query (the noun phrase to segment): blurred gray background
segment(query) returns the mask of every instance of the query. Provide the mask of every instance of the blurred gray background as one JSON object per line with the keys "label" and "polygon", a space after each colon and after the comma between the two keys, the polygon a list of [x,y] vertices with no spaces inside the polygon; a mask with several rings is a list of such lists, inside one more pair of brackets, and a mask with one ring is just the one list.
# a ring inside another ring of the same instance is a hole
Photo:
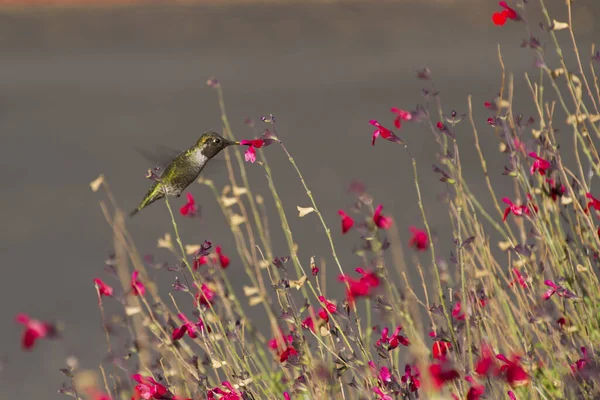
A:
{"label": "blurred gray background", "polygon": [[[473,94],[474,111],[493,182],[509,193],[510,183],[501,174],[505,161],[491,129],[484,123],[489,114],[482,105],[499,91],[500,69],[497,59],[497,43],[501,44],[507,69],[517,74],[517,109],[535,117],[522,78],[525,71],[535,74],[533,52],[519,47],[526,34],[523,24],[511,22],[500,28],[490,22],[498,2],[480,1],[348,2],[301,5],[287,4],[151,5],[127,7],[16,7],[0,11],[0,165],[4,174],[0,182],[0,243],[2,276],[0,280],[0,399],[57,399],[66,357],[76,355],[82,367],[95,368],[107,353],[92,278],[106,278],[103,268],[113,243],[97,202],[105,196],[91,191],[87,183],[103,172],[122,208],[129,210],[139,202],[149,185],[143,176],[150,165],[135,152],[135,147],[150,148],[159,144],[184,149],[205,129],[222,129],[215,93],[204,82],[215,75],[224,86],[229,117],[238,139],[253,136],[243,122],[245,117],[276,114],[280,134],[302,170],[330,226],[347,272],[359,265],[350,250],[359,241],[356,235],[340,236],[337,210],[352,205],[345,189],[353,178],[365,181],[367,188],[396,220],[404,243],[409,239],[408,225],[420,225],[409,159],[401,147],[382,140],[371,148],[372,118],[392,127],[391,106],[410,109],[423,102],[420,92],[429,82],[416,80],[416,70],[430,66],[445,109],[466,112],[468,94]],[[316,218],[296,218],[296,206],[309,204],[289,163],[277,147],[265,149],[305,263],[312,254],[328,257],[328,245]],[[438,152],[430,133],[419,125],[406,123],[399,134],[406,139],[419,163],[424,199],[433,228],[440,236],[441,256],[447,257],[452,241],[446,209],[438,206],[436,197],[444,188],[430,168]],[[229,274],[237,269],[232,237],[207,188],[195,184],[189,188],[203,207],[204,222],[180,219],[181,232],[188,243],[201,243],[205,238],[223,246],[233,259]],[[141,252],[154,254],[158,260],[173,260],[156,247],[156,239],[172,228],[165,207],[157,203],[127,223]],[[40,341],[31,353],[19,350],[22,327],[13,321],[18,311],[43,320],[61,320],[66,328],[61,341]],[[598,38],[599,1],[583,0],[572,5],[585,65],[592,38]],[[465,174],[474,192],[488,199],[467,121],[457,128]],[[258,166],[249,166],[252,185],[268,199],[264,175]],[[557,20],[567,19],[562,0],[548,1]],[[539,13],[530,15],[533,32],[546,44],[549,38],[538,28]],[[156,273],[165,294],[174,276],[162,271]],[[280,254],[286,254],[284,243],[275,241]],[[566,30],[557,35],[568,39]],[[272,219],[273,230],[280,225]]]}

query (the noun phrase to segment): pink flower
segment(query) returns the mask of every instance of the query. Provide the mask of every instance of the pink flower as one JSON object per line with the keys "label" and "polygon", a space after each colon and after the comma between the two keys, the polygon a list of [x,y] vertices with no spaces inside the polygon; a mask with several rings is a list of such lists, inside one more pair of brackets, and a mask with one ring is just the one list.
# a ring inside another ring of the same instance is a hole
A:
{"label": "pink flower", "polygon": [[527,288],[527,283],[526,279],[517,268],[513,268],[513,273],[516,277],[508,284],[512,287],[514,283],[518,283],[521,287],[526,288]]}
{"label": "pink flower", "polygon": [[[209,288],[206,284],[202,284],[200,288],[195,295],[195,299],[196,303],[206,307],[210,306],[213,300],[216,295],[216,293]],[[197,287],[195,283],[193,285]]]}
{"label": "pink flower", "polygon": [[354,224],[354,220],[343,211],[344,210],[339,210],[338,213],[341,217],[342,218],[341,222],[342,228],[342,234],[346,233],[351,229]]}
{"label": "pink flower", "polygon": [[372,145],[374,146],[376,139],[380,136],[385,139],[393,142],[402,143],[403,141],[398,137],[390,130],[381,125],[378,121],[374,120],[370,120],[369,123],[377,128],[372,135]]}
{"label": "pink flower", "polygon": [[460,321],[466,319],[465,313],[463,312],[462,311],[462,305],[460,301],[457,301],[454,306],[453,310],[452,311],[452,315],[455,319]]}
{"label": "pink flower", "polygon": [[180,214],[187,217],[193,217],[197,215],[198,209],[195,204],[195,200],[192,194],[188,192],[187,195],[187,203],[183,205],[180,209]]}
{"label": "pink flower", "polygon": [[436,359],[441,360],[445,359],[447,353],[451,348],[452,347],[450,342],[443,341],[439,340],[441,341],[435,341],[432,348],[433,357]]}
{"label": "pink flower", "polygon": [[337,278],[342,282],[347,282],[349,287],[347,290],[347,300],[352,304],[357,297],[366,297],[370,296],[374,289],[379,286],[379,279],[375,273],[365,271],[361,268],[357,268],[354,270],[363,276],[358,280],[343,274]]}
{"label": "pink flower", "polygon": [[382,229],[389,229],[392,225],[392,219],[389,217],[384,216],[381,212],[383,208],[383,207],[382,203],[376,207],[373,217],[373,221],[375,222],[376,226]]}
{"label": "pink flower", "polygon": [[372,391],[378,395],[377,400],[394,400],[393,397],[390,396],[386,394],[378,387],[374,387],[373,386]]}
{"label": "pink flower", "polygon": [[93,387],[86,387],[88,388],[84,388],[84,390],[89,398],[91,399],[89,400],[112,400],[111,396]]}
{"label": "pink flower", "polygon": [[387,350],[390,351],[398,347],[399,344],[402,344],[404,346],[409,346],[410,342],[408,338],[400,334],[401,330],[402,330],[402,326],[398,325],[391,337],[388,337],[389,330],[386,326],[382,331],[381,338],[377,340],[376,345],[379,346],[387,345]]}
{"label": "pink flower", "polygon": [[325,307],[329,313],[334,314],[337,310],[337,306],[333,303],[328,300],[323,296],[319,296],[318,298],[320,302],[324,304],[326,306]]}
{"label": "pink flower", "polygon": [[314,319],[311,317],[313,316],[309,316],[304,320],[303,320],[301,324],[302,328],[307,329],[308,329],[314,333],[315,333],[315,326]]}
{"label": "pink flower", "polygon": [[507,19],[518,20],[519,17],[515,10],[508,6],[505,1],[500,1],[498,4],[505,9],[500,12],[495,12],[492,17],[493,23],[498,26],[503,26],[506,22]]}
{"label": "pink flower", "polygon": [[497,354],[496,358],[504,362],[506,364],[501,366],[500,370],[504,375],[506,382],[513,387],[524,385],[528,383],[530,379],[529,375],[525,371],[519,364],[520,357],[516,356],[512,356],[512,361],[502,354]]}
{"label": "pink flower", "polygon": [[248,162],[255,163],[256,159],[256,152],[254,148],[255,147],[250,146],[245,152],[245,161]]}
{"label": "pink flower", "polygon": [[544,285],[551,287],[543,295],[544,300],[548,300],[550,297],[556,293],[560,297],[564,297],[568,299],[577,297],[575,294],[562,286],[556,284],[550,280],[545,280]]}
{"label": "pink flower", "polygon": [[508,390],[507,394],[510,400],[517,400],[516,396],[513,391]]}
{"label": "pink flower", "polygon": [[205,255],[199,257],[194,259],[193,264],[193,270],[196,271],[199,267],[208,263],[208,257]]}
{"label": "pink flower", "polygon": [[198,333],[202,332],[205,328],[204,323],[201,318],[198,323],[193,323],[187,319],[187,318],[183,313],[179,313],[178,318],[183,321],[183,325],[175,329],[172,334],[172,340],[175,341],[179,340],[187,333],[190,338],[196,338]]}
{"label": "pink flower", "polygon": [[131,285],[133,295],[138,296],[143,296],[145,293],[146,289],[144,285],[138,278],[139,272],[135,269],[132,274]]}
{"label": "pink flower", "polygon": [[530,151],[529,156],[535,159],[535,160],[530,169],[530,173],[533,175],[537,170],[542,176],[546,175],[546,171],[551,168],[551,163],[537,155],[535,152],[531,152]]}
{"label": "pink flower", "polygon": [[284,392],[283,394],[284,398],[284,400],[291,400],[291,398],[288,392]]}
{"label": "pink flower", "polygon": [[100,305],[101,301],[101,297],[104,296],[112,296],[114,292],[114,289],[110,286],[104,283],[101,279],[97,278],[94,279],[95,287],[96,287],[99,298],[98,299]]}
{"label": "pink flower", "polygon": [[219,387],[216,387],[208,390],[207,395],[207,400],[216,400],[215,394],[220,395],[219,400],[243,400],[242,393],[236,390],[230,382],[225,381],[221,384],[228,390],[224,390]]}
{"label": "pink flower", "polygon": [[408,121],[412,120],[412,113],[395,107],[393,107],[389,109],[391,112],[396,114],[397,115],[394,121],[394,125],[399,129],[401,128],[401,121]]}
{"label": "pink flower", "polygon": [[419,251],[426,251],[429,246],[429,240],[427,234],[424,230],[420,230],[414,226],[408,227],[412,233],[412,237],[409,242],[409,246],[414,248]]}
{"label": "pink flower", "polygon": [[28,350],[32,348],[37,340],[41,338],[52,337],[56,331],[52,324],[32,319],[27,315],[23,313],[19,313],[16,317],[16,322],[24,325],[25,329],[22,335],[21,345],[23,349]]}
{"label": "pink flower", "polygon": [[151,399],[161,399],[169,393],[166,387],[162,385],[155,381],[153,377],[149,376],[145,377],[140,374],[135,374],[131,377],[139,384],[135,386],[135,391],[134,395],[132,399],[139,400],[137,399],[142,399],[146,400]]}
{"label": "pink flower", "polygon": [[230,261],[229,257],[225,256],[222,252],[222,248],[219,246],[217,246],[215,250],[218,256],[219,260],[219,262],[222,268],[227,268],[230,262]]}
{"label": "pink flower", "polygon": [[245,145],[249,146],[245,153],[245,161],[253,163],[256,161],[256,153],[255,149],[266,147],[276,140],[274,139],[270,139],[271,135],[268,136],[268,138],[263,134],[263,138],[257,139],[248,140],[244,140],[240,141],[240,145]]}

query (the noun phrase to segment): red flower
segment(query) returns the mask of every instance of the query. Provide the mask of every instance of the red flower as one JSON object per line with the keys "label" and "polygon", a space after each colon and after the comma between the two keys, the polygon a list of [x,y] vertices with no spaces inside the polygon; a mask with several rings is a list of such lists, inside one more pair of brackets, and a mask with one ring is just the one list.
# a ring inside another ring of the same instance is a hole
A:
{"label": "red flower", "polygon": [[477,383],[471,376],[468,376],[464,378],[472,385],[467,393],[466,400],[480,400],[485,391],[485,386]]}
{"label": "red flower", "polygon": [[407,384],[410,391],[413,392],[417,391],[420,388],[421,384],[420,380],[418,378],[420,375],[419,371],[415,365],[415,373],[413,376],[410,365],[406,364],[405,369],[405,373],[400,380],[404,383]]}
{"label": "red flower", "polygon": [[372,135],[372,145],[374,146],[376,139],[380,136],[385,139],[393,142],[402,143],[402,140],[398,137],[390,130],[381,125],[378,121],[374,120],[370,120],[369,123],[377,128]]}
{"label": "red flower", "polygon": [[585,347],[581,347],[580,349],[583,356],[573,364],[569,366],[574,374],[584,368],[585,366],[588,362],[588,355],[587,348]]}
{"label": "red flower", "polygon": [[372,391],[378,395],[378,396],[377,400],[394,400],[392,397],[386,394],[378,387],[374,387],[373,386]]}
{"label": "red flower", "polygon": [[501,26],[505,24],[507,19],[518,20],[519,17],[515,10],[508,6],[505,1],[501,1],[498,3],[504,10],[500,12],[495,12],[492,17],[493,23],[498,26]]}
{"label": "red flower", "polygon": [[545,175],[547,170],[551,168],[551,163],[537,155],[535,152],[531,152],[530,151],[529,156],[535,159],[535,160],[530,169],[530,173],[533,175],[537,171],[539,171],[540,175],[544,176]]}
{"label": "red flower", "polygon": [[255,148],[261,148],[266,143],[261,139],[253,139],[251,140],[244,140],[240,141],[240,145],[248,145]]}
{"label": "red flower", "polygon": [[334,314],[337,310],[337,306],[333,303],[329,301],[323,296],[319,296],[318,298],[320,302],[324,304],[326,306],[325,307],[329,313]]}
{"label": "red flower", "polygon": [[376,341],[377,346],[382,346],[383,344],[387,344],[387,350],[390,351],[398,347],[399,344],[402,344],[404,346],[409,346],[410,342],[408,338],[400,334],[401,330],[402,330],[402,326],[398,325],[391,337],[388,337],[389,330],[386,326],[382,331],[381,338]]}
{"label": "red flower", "polygon": [[480,356],[475,365],[475,372],[479,375],[484,376],[491,372],[495,375],[497,372],[494,358],[494,354],[492,348],[487,344],[483,342],[481,349]]}
{"label": "red flower", "polygon": [[577,297],[574,293],[562,286],[556,284],[550,280],[545,280],[544,283],[545,285],[551,287],[543,295],[544,300],[548,300],[550,297],[556,293],[560,297],[564,297],[568,299]]}
{"label": "red flower", "polygon": [[284,398],[284,400],[291,400],[291,398],[288,392],[284,392],[283,394]]}
{"label": "red flower", "polygon": [[507,394],[508,395],[510,400],[517,400],[516,396],[513,391],[508,391]]}
{"label": "red flower", "polygon": [[454,307],[452,311],[452,316],[459,321],[467,319],[464,312],[462,312],[462,305],[460,301],[457,301],[454,306]]}
{"label": "red flower", "polygon": [[338,213],[342,218],[341,224],[342,226],[342,234],[346,233],[351,229],[354,224],[354,222],[352,218],[346,214],[343,210],[339,210]]}
{"label": "red flower", "polygon": [[408,121],[412,120],[412,113],[395,107],[393,107],[389,109],[391,112],[396,114],[397,115],[394,121],[394,125],[399,129],[401,128],[401,120]]}
{"label": "red flower", "polygon": [[342,282],[347,282],[349,287],[347,291],[347,298],[350,303],[353,303],[356,297],[369,297],[374,289],[379,286],[379,279],[375,273],[365,271],[361,268],[357,268],[354,270],[363,276],[358,280],[355,279],[346,275],[340,275],[338,279]]}
{"label": "red flower", "polygon": [[92,387],[89,387],[84,389],[88,397],[92,400],[112,400],[112,398],[110,395],[106,394],[101,391],[97,389]]}
{"label": "red flower", "polygon": [[431,376],[433,384],[436,389],[442,388],[445,384],[445,383],[453,380],[459,378],[459,373],[455,370],[445,364],[434,363],[429,366],[429,372]]}
{"label": "red flower", "polygon": [[[206,284],[202,284],[200,288],[195,295],[195,299],[196,303],[207,307],[211,304],[213,300],[216,295],[216,293],[209,288]],[[196,285],[194,282],[194,286],[198,287]]]}
{"label": "red flower", "polygon": [[222,248],[219,246],[217,246],[215,250],[218,256],[219,260],[219,262],[222,268],[227,268],[228,264],[229,266],[230,261],[229,257],[228,257],[223,254],[222,253]]}
{"label": "red flower", "polygon": [[516,277],[508,284],[512,287],[514,283],[518,283],[521,287],[526,288],[527,288],[527,283],[526,279],[517,268],[513,268],[513,273]]}
{"label": "red flower", "polygon": [[290,346],[289,346],[281,353],[280,358],[280,362],[284,362],[288,360],[291,357],[296,356],[299,354],[297,350],[294,347]]}
{"label": "red flower", "polygon": [[135,374],[131,377],[139,384],[135,386],[135,392],[132,400],[145,399],[145,400],[152,399],[161,399],[170,392],[167,389],[167,388],[155,381],[153,377],[149,376],[145,377],[140,374]]}
{"label": "red flower", "polygon": [[600,200],[599,200],[594,197],[593,197],[591,193],[586,193],[586,197],[590,200],[587,205],[587,210],[589,211],[590,208],[594,208],[598,211],[600,211]]}
{"label": "red flower", "polygon": [[114,292],[114,289],[108,285],[104,283],[101,279],[97,278],[94,279],[95,287],[96,287],[99,298],[98,299],[100,305],[101,301],[101,297],[104,296],[112,296]]}
{"label": "red flower", "polygon": [[[293,341],[293,337],[291,334],[286,336],[287,335],[284,335],[282,330],[280,328],[280,333],[279,331],[280,336],[279,338],[281,343],[283,343],[283,345],[287,347],[287,345],[292,343]],[[271,349],[275,350],[279,350],[281,348],[281,344],[278,342],[277,338],[271,338],[273,339],[269,340],[268,345]]]}
{"label": "red flower", "polygon": [[519,364],[520,357],[514,355],[510,361],[504,354],[499,354],[495,357],[506,364],[501,366],[500,370],[504,375],[506,382],[513,387],[524,385],[528,383],[530,378],[523,368]]}
{"label": "red flower", "polygon": [[132,292],[135,296],[143,296],[145,293],[146,288],[145,288],[144,284],[140,281],[138,277],[139,273],[138,271],[134,270],[132,274],[131,284]]}
{"label": "red flower", "polygon": [[382,229],[389,229],[392,225],[392,219],[389,217],[384,216],[381,212],[383,208],[383,207],[382,203],[376,207],[373,217],[373,220],[377,227],[378,227]]}
{"label": "red flower", "polygon": [[512,212],[515,216],[530,215],[530,208],[525,204],[521,205],[517,205],[513,203],[510,199],[506,198],[503,198],[502,201],[507,204],[508,204],[508,206],[505,210],[503,217],[503,221],[505,221],[508,215]]}
{"label": "red flower", "polygon": [[208,257],[204,255],[194,259],[193,264],[193,270],[196,271],[199,267],[208,263]]}
{"label": "red flower", "polygon": [[301,324],[302,328],[307,329],[308,329],[314,333],[315,333],[315,326],[314,319],[311,317],[313,316],[309,316],[304,320],[303,320]]}
{"label": "red flower", "polygon": [[322,307],[318,313],[319,317],[325,321],[326,322],[330,321],[329,320],[329,314],[328,314],[326,309],[323,308]]}
{"label": "red flower", "polygon": [[433,357],[436,359],[441,360],[445,359],[447,353],[451,348],[452,347],[450,342],[442,341],[435,341],[432,348]]}
{"label": "red flower", "polygon": [[23,313],[19,313],[16,317],[16,322],[25,325],[25,329],[22,335],[22,341],[21,339],[22,348],[28,350],[32,348],[37,340],[39,339],[53,336],[55,329],[52,324],[32,319],[27,315]]}
{"label": "red flower", "polygon": [[220,395],[219,400],[242,400],[243,398],[241,393],[235,389],[231,383],[225,380],[222,384],[227,390],[227,392],[219,387],[216,387],[208,390],[207,395],[207,400],[213,400],[217,399],[213,396],[216,394]]}
{"label": "red flower", "polygon": [[193,323],[187,319],[187,318],[183,313],[179,313],[178,318],[183,321],[183,325],[175,329],[172,334],[172,340],[175,341],[179,340],[187,333],[190,338],[196,338],[198,333],[202,332],[205,328],[204,323],[201,318],[198,323]]}
{"label": "red flower", "polygon": [[180,209],[181,216],[182,215],[188,217],[193,217],[197,215],[198,209],[195,204],[195,200],[192,194],[188,192],[187,195],[187,203],[183,205]]}
{"label": "red flower", "polygon": [[275,141],[277,141],[277,139],[273,137],[270,133],[267,135],[268,132],[265,132],[262,137],[264,137],[259,139],[245,140],[240,141],[240,145],[245,145],[249,146],[245,153],[245,161],[253,163],[256,161],[256,153],[255,149],[263,147],[266,147]]}
{"label": "red flower", "polygon": [[409,246],[414,248],[419,251],[426,251],[429,246],[429,239],[427,235],[426,231],[420,230],[412,225],[410,228],[409,228],[412,234],[412,237],[409,242]]}

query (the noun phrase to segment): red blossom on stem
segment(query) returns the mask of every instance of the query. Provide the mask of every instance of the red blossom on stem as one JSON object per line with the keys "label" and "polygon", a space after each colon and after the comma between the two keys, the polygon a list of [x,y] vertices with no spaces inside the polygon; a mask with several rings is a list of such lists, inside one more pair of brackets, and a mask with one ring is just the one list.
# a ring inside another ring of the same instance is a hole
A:
{"label": "red blossom on stem", "polygon": [[138,296],[143,296],[145,293],[146,289],[144,285],[139,279],[139,271],[135,270],[132,272],[131,285],[133,295]]}
{"label": "red blossom on stem", "polygon": [[480,355],[475,365],[475,372],[479,375],[486,376],[490,373],[494,374],[494,375],[498,372],[496,367],[494,353],[491,347],[487,343],[483,343],[481,347]]}
{"label": "red blossom on stem", "polygon": [[240,145],[245,145],[249,146],[245,153],[245,161],[253,163],[256,161],[256,153],[255,149],[268,146],[272,142],[267,142],[262,139],[254,139],[250,140],[244,140],[240,141]]}
{"label": "red blossom on stem", "polygon": [[546,175],[547,170],[551,168],[551,166],[552,166],[550,162],[542,158],[537,154],[535,152],[531,152],[530,151],[529,156],[535,159],[537,161],[534,161],[530,169],[530,173],[533,175],[537,170],[542,176]]}
{"label": "red blossom on stem", "polygon": [[399,129],[401,128],[401,121],[408,121],[412,120],[412,113],[395,107],[393,107],[389,109],[392,113],[396,114],[396,117],[394,121],[394,125]]}
{"label": "red blossom on stem", "polygon": [[[279,335],[279,340],[278,342],[278,338],[273,338],[269,340],[268,345],[271,349],[276,350],[282,349],[293,342],[293,337],[290,333],[290,335],[284,335],[282,330],[280,328]],[[283,348],[282,346],[283,343]]]}
{"label": "red blossom on stem", "polygon": [[204,255],[194,259],[193,264],[193,270],[196,271],[199,267],[208,263],[208,256]]}
{"label": "red blossom on stem", "polygon": [[[516,216],[531,215],[530,208],[529,206],[525,204],[521,205],[517,205],[512,202],[509,198],[504,198],[501,200],[509,206],[504,210],[503,221],[506,221],[506,219],[511,212]],[[534,210],[537,211],[536,207],[533,205]],[[531,195],[528,195],[528,198],[531,199]]]}
{"label": "red blossom on stem", "polygon": [[502,26],[506,23],[507,19],[516,20],[520,19],[520,18],[516,11],[507,5],[506,1],[500,1],[498,4],[505,9],[500,12],[495,12],[492,16],[493,23],[498,26]]}
{"label": "red blossom on stem", "polygon": [[[195,298],[196,304],[200,304],[200,305],[208,307],[212,302],[216,294],[214,291],[209,288],[206,284],[202,284],[200,288],[195,295]],[[194,282],[194,286],[198,287],[196,285]]]}
{"label": "red blossom on stem", "polygon": [[446,359],[446,355],[451,348],[452,347],[450,342],[442,341],[435,341],[433,344],[432,349],[432,353],[434,358],[440,360]]}
{"label": "red blossom on stem", "polygon": [[219,400],[242,400],[243,398],[241,393],[235,389],[231,383],[227,381],[223,381],[221,385],[225,387],[228,390],[224,390],[219,387],[216,387],[208,390],[207,395],[207,400],[215,400],[215,394],[220,395]]}
{"label": "red blossom on stem", "polygon": [[462,311],[462,305],[460,301],[457,301],[454,306],[452,311],[452,315],[455,319],[460,321],[466,319],[465,313],[463,312]]}
{"label": "red blossom on stem", "polygon": [[388,351],[390,351],[398,347],[399,344],[402,344],[404,346],[409,346],[410,342],[408,338],[400,334],[402,327],[400,324],[395,330],[391,337],[388,338],[388,334],[389,330],[386,326],[382,331],[381,338],[376,342],[378,346],[384,344],[384,343],[388,345],[387,347]]}
{"label": "red blossom on stem", "polygon": [[225,256],[222,252],[222,248],[219,246],[217,246],[215,250],[218,257],[221,268],[227,268],[230,262],[230,261],[229,257]]}
{"label": "red blossom on stem", "polygon": [[598,211],[600,211],[600,200],[596,199],[591,193],[586,193],[586,197],[590,200],[587,205],[587,210],[588,212],[590,208],[594,208]]}
{"label": "red blossom on stem", "polygon": [[197,215],[198,211],[198,209],[196,205],[195,200],[192,194],[188,192],[187,195],[187,203],[183,205],[180,209],[180,214],[186,217],[193,217]]}
{"label": "red blossom on stem", "polygon": [[588,362],[589,361],[587,349],[586,347],[581,347],[580,349],[583,356],[583,357],[579,359],[574,363],[569,366],[574,374],[579,371],[583,369]]}
{"label": "red blossom on stem", "polygon": [[439,390],[448,382],[453,380],[459,378],[460,374],[446,363],[433,363],[428,368],[434,388]]}
{"label": "red blossom on stem", "polygon": [[381,204],[376,207],[373,217],[373,220],[377,227],[381,229],[389,229],[392,225],[393,222],[391,218],[383,215],[382,213],[383,205]]}
{"label": "red blossom on stem", "polygon": [[480,400],[482,397],[485,391],[485,386],[478,383],[470,376],[465,377],[465,379],[472,385],[467,393],[466,400]]}
{"label": "red blossom on stem", "polygon": [[412,236],[409,242],[409,246],[419,251],[426,251],[429,246],[429,239],[426,231],[417,228],[413,226],[408,227],[412,234]]}
{"label": "red blossom on stem", "polygon": [[374,146],[376,139],[380,136],[385,139],[393,142],[402,143],[403,141],[390,130],[381,125],[378,121],[374,120],[370,120],[369,123],[377,128],[372,135],[372,145]]}
{"label": "red blossom on stem", "polygon": [[379,279],[375,273],[365,271],[361,268],[357,268],[354,270],[363,276],[358,280],[355,279],[347,275],[341,275],[337,278],[342,282],[348,282],[347,299],[352,304],[357,297],[366,297],[370,296],[374,289],[379,286]]}
{"label": "red blossom on stem", "polygon": [[302,328],[307,329],[308,329],[314,333],[315,333],[315,324],[314,320],[312,316],[308,316],[305,320],[303,320],[301,324]]}
{"label": "red blossom on stem", "polygon": [[101,299],[104,295],[109,297],[113,295],[114,291],[114,289],[110,286],[104,283],[101,279],[95,277],[94,282],[98,295],[98,300],[99,304],[101,303]]}
{"label": "red blossom on stem", "polygon": [[342,210],[338,210],[338,213],[341,217],[342,234],[346,233],[351,229],[354,224],[354,220],[349,216]]}
{"label": "red blossom on stem", "polygon": [[508,359],[505,355],[501,354],[497,354],[495,357],[505,363],[505,364],[500,367],[500,371],[503,375],[507,383],[513,387],[524,385],[528,383],[530,379],[529,375],[526,372],[519,364],[520,357],[517,356],[513,356],[512,359]]}
{"label": "red blossom on stem", "polygon": [[198,323],[192,323],[183,313],[179,313],[178,318],[183,321],[183,325],[175,329],[172,334],[172,340],[175,341],[179,340],[187,333],[190,338],[197,338],[198,333],[202,332],[205,328],[204,323],[201,318]]}
{"label": "red blossom on stem", "polygon": [[133,374],[132,379],[139,383],[135,387],[135,393],[131,400],[137,400],[142,399],[146,400],[151,399],[161,399],[170,392],[168,390],[166,387],[155,381],[155,380],[152,376],[145,377],[140,374]]}
{"label": "red blossom on stem", "polygon": [[517,268],[513,268],[513,273],[516,277],[508,284],[512,287],[514,283],[518,283],[521,287],[526,288],[527,288],[527,283],[526,279]]}
{"label": "red blossom on stem", "polygon": [[282,363],[289,360],[290,358],[291,357],[296,356],[299,354],[297,350],[292,346],[289,346],[281,353],[280,358],[280,362],[282,362]]}
{"label": "red blossom on stem", "polygon": [[575,294],[562,286],[558,285],[551,280],[545,280],[544,283],[546,286],[551,287],[543,294],[543,299],[546,300],[550,299],[555,293],[560,297],[564,297],[568,299],[577,297]]}
{"label": "red blossom on stem", "polygon": [[24,325],[25,329],[22,335],[21,344],[23,349],[27,350],[32,349],[38,339],[53,336],[55,329],[52,324],[32,319],[27,315],[23,313],[19,313],[15,318],[16,322]]}
{"label": "red blossom on stem", "polygon": [[408,389],[412,392],[416,391],[420,388],[421,384],[419,379],[420,375],[418,368],[414,366],[415,373],[413,375],[412,370],[410,365],[406,364],[405,367],[405,373],[402,377],[401,380],[404,384],[408,385]]}

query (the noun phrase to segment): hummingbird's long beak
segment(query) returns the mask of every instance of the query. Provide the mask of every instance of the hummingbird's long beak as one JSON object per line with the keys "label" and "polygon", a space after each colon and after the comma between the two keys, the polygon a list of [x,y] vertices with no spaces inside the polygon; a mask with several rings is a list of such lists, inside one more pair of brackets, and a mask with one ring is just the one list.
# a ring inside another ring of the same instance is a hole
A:
{"label": "hummingbird's long beak", "polygon": [[233,141],[227,140],[227,144],[230,145],[240,145],[240,142],[238,141]]}

